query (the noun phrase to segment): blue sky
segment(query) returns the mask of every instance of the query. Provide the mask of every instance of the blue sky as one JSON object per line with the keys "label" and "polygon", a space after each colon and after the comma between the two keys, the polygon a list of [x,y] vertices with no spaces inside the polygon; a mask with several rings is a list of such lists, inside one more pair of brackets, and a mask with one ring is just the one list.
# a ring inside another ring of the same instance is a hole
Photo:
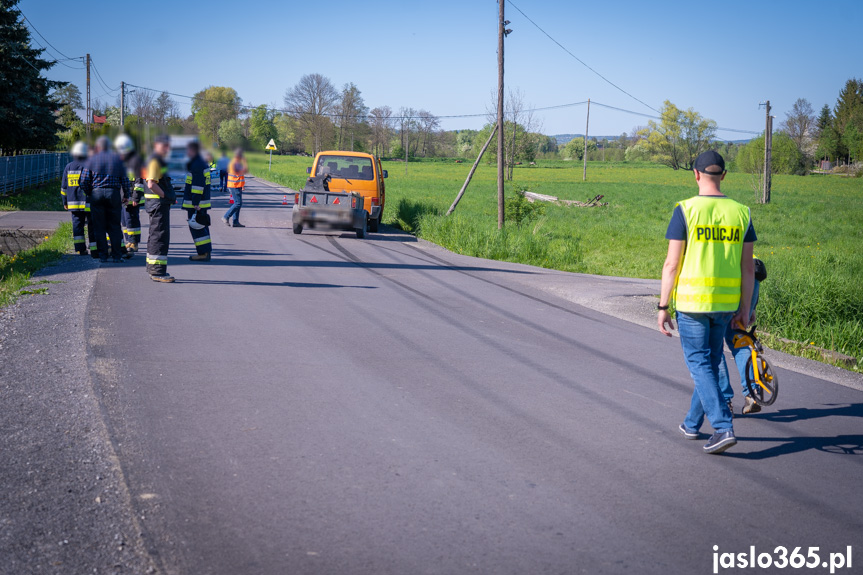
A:
{"label": "blue sky", "polygon": [[[337,87],[354,81],[369,106],[424,108],[440,116],[485,113],[497,84],[497,1],[489,0],[295,2],[291,1],[155,0],[144,2],[91,0],[21,0],[19,8],[54,47],[71,57],[90,53],[108,88],[118,88],[119,81],[189,95],[211,84],[235,87],[245,103],[283,106],[283,95],[303,74],[317,72],[329,77]],[[758,103],[770,99],[778,125],[797,98],[807,98],[817,111],[825,104],[832,106],[848,77],[863,77],[860,36],[863,25],[863,1],[729,0],[717,3],[624,1],[580,2],[542,0],[516,0],[505,7],[512,32],[505,45],[507,87],[520,89],[532,107],[554,106],[587,100],[646,114],[656,113],[605,82],[561,49],[517,11],[517,7],[577,57],[630,94],[658,110],[666,98],[681,108],[692,107],[724,128],[762,131],[765,117]],[[590,117],[590,134],[616,135],[648,122],[646,118],[592,105]],[[585,106],[535,113],[544,133],[584,133]],[[53,79],[75,82],[84,92],[84,71],[57,65],[47,74]],[[443,119],[445,129],[479,128],[483,118]],[[115,94],[93,80],[92,96],[113,102]],[[718,136],[732,140],[751,136],[721,131]],[[177,98],[185,114],[189,100]],[[94,24],[79,31],[75,27],[88,21]]]}

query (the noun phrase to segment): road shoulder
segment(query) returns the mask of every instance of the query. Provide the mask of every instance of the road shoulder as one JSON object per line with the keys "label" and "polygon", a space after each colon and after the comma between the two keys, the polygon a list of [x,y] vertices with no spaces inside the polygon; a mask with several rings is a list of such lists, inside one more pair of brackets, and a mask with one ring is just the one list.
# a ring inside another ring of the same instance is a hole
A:
{"label": "road shoulder", "polygon": [[90,258],[68,256],[41,271],[32,279],[49,281],[47,294],[22,297],[17,303],[0,311],[0,356],[3,368],[0,380],[0,402],[3,406],[3,416],[0,420],[0,482],[6,486],[0,497],[0,553],[4,558],[4,569],[11,573],[156,572],[144,549],[124,478],[102,418],[99,400],[95,394],[87,361],[86,310],[100,266]]}

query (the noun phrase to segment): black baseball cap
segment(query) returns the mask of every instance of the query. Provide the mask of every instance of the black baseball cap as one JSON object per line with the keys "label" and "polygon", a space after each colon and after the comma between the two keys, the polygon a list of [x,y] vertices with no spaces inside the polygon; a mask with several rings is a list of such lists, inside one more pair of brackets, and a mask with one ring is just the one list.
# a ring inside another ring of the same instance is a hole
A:
{"label": "black baseball cap", "polygon": [[[696,171],[717,176],[722,175],[725,171],[725,162],[723,158],[718,152],[711,150],[702,153],[697,157],[693,166]],[[719,171],[707,169],[718,165]]]}
{"label": "black baseball cap", "polygon": [[158,134],[154,139],[154,143],[159,143],[170,144],[170,136],[166,134]]}

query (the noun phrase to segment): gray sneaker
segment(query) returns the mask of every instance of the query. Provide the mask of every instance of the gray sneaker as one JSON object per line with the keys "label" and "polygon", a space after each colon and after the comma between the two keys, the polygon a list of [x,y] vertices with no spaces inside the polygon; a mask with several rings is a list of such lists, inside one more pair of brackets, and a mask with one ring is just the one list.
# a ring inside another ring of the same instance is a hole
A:
{"label": "gray sneaker", "polygon": [[692,440],[698,439],[699,435],[699,431],[688,428],[683,424],[680,424],[678,428],[679,432],[682,434],[685,439]]}
{"label": "gray sneaker", "polygon": [[704,453],[714,454],[718,454],[723,452],[737,443],[737,441],[733,431],[729,430],[721,433],[714,433],[709,440],[703,447]]}
{"label": "gray sneaker", "polygon": [[757,413],[761,411],[761,406],[756,403],[748,394],[745,398],[745,403],[742,412],[744,414]]}
{"label": "gray sneaker", "polygon": [[230,221],[227,218],[223,217],[221,219],[226,226],[231,227]]}

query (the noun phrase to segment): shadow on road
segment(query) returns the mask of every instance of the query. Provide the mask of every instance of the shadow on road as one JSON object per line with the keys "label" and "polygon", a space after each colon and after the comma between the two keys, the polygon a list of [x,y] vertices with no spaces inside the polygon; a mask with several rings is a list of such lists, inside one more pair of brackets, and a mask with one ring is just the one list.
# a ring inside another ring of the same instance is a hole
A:
{"label": "shadow on road", "polygon": [[858,403],[854,404],[822,404],[827,407],[811,408],[802,407],[800,408],[779,410],[774,412],[763,412],[756,414],[749,415],[748,417],[774,422],[787,423],[803,420],[837,416],[863,418],[863,403]]}
{"label": "shadow on road", "polygon": [[301,288],[340,288],[363,289],[378,289],[377,286],[347,285],[330,284],[322,283],[294,282],[266,282],[252,281],[230,280],[214,280],[192,279],[180,279],[178,278],[175,283],[201,284],[216,285],[260,286],[286,287]]}
{"label": "shadow on road", "polygon": [[[761,451],[747,453],[725,452],[726,457],[749,460],[760,460],[807,451],[813,449],[829,453],[845,455],[863,455],[863,435],[841,435],[829,437],[738,437],[738,441],[744,444],[748,442],[769,442],[778,444]],[[863,465],[863,457],[852,460]]]}
{"label": "shadow on road", "polygon": [[[512,274],[526,274],[531,275],[535,272],[486,267],[470,266],[447,266],[432,264],[407,264],[376,262],[361,262],[322,260],[287,260],[239,259],[221,258],[217,251],[213,257],[213,259],[205,265],[218,266],[267,267],[309,267],[332,268],[349,268],[358,267],[383,270],[407,270],[440,271],[498,272]],[[170,265],[185,265],[193,262],[170,259]],[[178,252],[178,256],[185,255]]]}

